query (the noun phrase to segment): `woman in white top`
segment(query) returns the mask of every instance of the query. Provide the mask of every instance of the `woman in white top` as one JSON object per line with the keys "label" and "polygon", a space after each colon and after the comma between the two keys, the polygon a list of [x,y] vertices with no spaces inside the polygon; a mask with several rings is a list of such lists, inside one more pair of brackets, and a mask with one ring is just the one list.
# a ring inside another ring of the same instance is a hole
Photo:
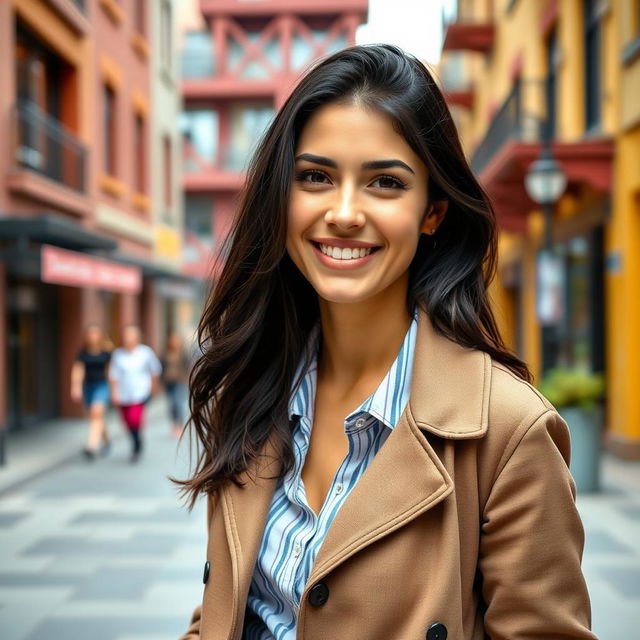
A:
{"label": "woman in white top", "polygon": [[132,450],[131,461],[136,463],[142,451],[141,428],[144,415],[144,406],[146,402],[158,387],[158,381],[162,368],[159,360],[151,348],[141,343],[141,336],[140,329],[136,326],[131,325],[124,328],[122,339],[122,347],[115,350],[112,356],[109,372],[112,400],[113,404],[119,407],[123,421],[131,437],[132,443]]}

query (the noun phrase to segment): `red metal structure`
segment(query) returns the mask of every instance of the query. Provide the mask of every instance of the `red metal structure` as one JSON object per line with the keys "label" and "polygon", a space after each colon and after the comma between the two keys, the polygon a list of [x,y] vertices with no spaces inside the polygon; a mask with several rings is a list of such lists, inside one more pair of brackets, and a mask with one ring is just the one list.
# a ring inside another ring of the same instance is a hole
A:
{"label": "red metal structure", "polygon": [[243,183],[246,163],[257,141],[275,112],[280,107],[307,66],[320,57],[354,44],[356,28],[366,20],[369,0],[266,0],[258,3],[239,0],[200,0],[199,6],[207,29],[185,33],[182,61],[183,78],[182,89],[185,105],[183,113],[186,271],[192,275],[207,277],[209,273],[209,256],[216,251],[228,230],[238,193]]}

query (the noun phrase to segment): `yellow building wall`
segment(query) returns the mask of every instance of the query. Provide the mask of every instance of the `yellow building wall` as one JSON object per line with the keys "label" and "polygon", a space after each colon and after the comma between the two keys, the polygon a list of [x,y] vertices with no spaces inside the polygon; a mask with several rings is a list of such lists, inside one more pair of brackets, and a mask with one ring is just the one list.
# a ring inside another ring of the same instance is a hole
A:
{"label": "yellow building wall", "polygon": [[[557,20],[555,24],[559,48],[557,92],[557,138],[564,143],[578,142],[589,136],[605,137],[613,140],[615,152],[609,214],[604,231],[605,273],[605,338],[607,381],[607,410],[606,423],[609,447],[620,456],[640,459],[640,404],[637,383],[640,378],[640,98],[640,56],[624,64],[622,57],[623,48],[639,36],[635,4],[626,0],[607,0],[600,5],[601,45],[601,123],[598,131],[585,132],[585,79],[583,4],[580,0],[557,0]],[[546,73],[546,37],[541,31],[542,17],[552,1],[520,0],[511,11],[506,11],[508,0],[495,0],[492,13],[496,36],[490,56],[468,52],[465,67],[473,86],[474,100],[472,108],[456,116],[465,149],[470,155],[484,137],[494,115],[512,88],[513,71],[521,57],[522,100],[525,113],[544,116],[544,93],[542,81]],[[508,345],[515,346],[518,320],[521,324],[521,354],[538,379],[541,365],[540,328],[536,319],[536,254],[542,240],[542,214],[532,210],[528,215],[527,233],[518,239],[501,233],[498,274],[490,289],[497,321]],[[584,186],[563,196],[556,208],[556,230],[579,219],[587,210],[604,206],[606,195]],[[522,269],[522,316],[518,315],[512,292],[502,281],[501,272],[514,261],[519,261]],[[479,17],[489,8],[484,1],[466,0],[465,5],[471,16]]]}

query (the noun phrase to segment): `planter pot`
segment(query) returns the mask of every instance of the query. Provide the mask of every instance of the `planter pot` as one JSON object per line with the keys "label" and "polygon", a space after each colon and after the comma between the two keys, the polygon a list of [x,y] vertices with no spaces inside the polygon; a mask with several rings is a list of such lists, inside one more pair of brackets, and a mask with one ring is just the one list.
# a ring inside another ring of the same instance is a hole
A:
{"label": "planter pot", "polygon": [[583,493],[595,492],[599,490],[601,442],[602,408],[598,406],[590,409],[584,409],[577,407],[563,407],[558,409],[559,413],[567,423],[570,432],[571,442],[571,455],[570,470],[575,480],[578,492]]}

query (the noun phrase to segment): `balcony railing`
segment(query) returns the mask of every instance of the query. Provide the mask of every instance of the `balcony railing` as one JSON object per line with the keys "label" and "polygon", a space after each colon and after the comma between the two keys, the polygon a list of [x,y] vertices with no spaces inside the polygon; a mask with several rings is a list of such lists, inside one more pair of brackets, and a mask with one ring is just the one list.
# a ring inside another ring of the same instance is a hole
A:
{"label": "balcony railing", "polygon": [[540,142],[543,134],[544,121],[542,117],[524,111],[522,96],[522,89],[520,85],[516,85],[497,112],[492,121],[483,140],[476,149],[471,158],[472,169],[478,174],[482,171],[505,144],[512,140],[523,142]]}
{"label": "balcony railing", "polygon": [[15,143],[13,147],[14,160],[17,166],[29,169],[79,192],[85,192],[85,178],[87,150],[59,121],[44,112],[36,105],[28,101],[20,101],[14,106],[13,115]]}
{"label": "balcony railing", "polygon": [[242,173],[246,171],[250,160],[253,154],[253,148],[248,149],[241,146],[224,146],[216,151],[214,157],[202,157],[188,136],[183,137],[183,170],[184,174],[205,173],[209,171],[235,173]]}

